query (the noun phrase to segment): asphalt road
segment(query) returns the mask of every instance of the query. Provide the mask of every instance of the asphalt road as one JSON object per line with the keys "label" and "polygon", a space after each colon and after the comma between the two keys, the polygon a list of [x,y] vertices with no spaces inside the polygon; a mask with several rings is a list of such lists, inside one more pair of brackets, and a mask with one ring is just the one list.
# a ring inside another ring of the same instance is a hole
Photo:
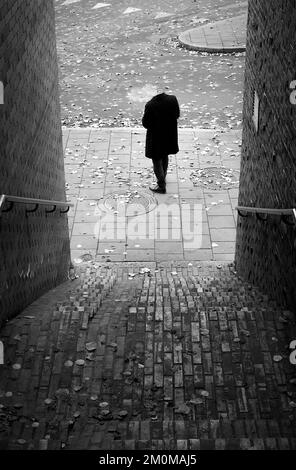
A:
{"label": "asphalt road", "polygon": [[164,85],[179,98],[181,109],[181,118],[178,125],[186,127],[223,128],[240,129],[241,123],[243,89],[244,53],[226,55],[201,53],[186,50],[180,47],[177,37],[181,32],[204,23],[222,19],[246,12],[246,2],[223,0],[148,0],[106,0],[106,3],[99,3],[95,0],[56,0],[56,20],[60,76],[62,120],[64,126],[135,126],[140,124],[145,103],[154,93],[157,85]]}

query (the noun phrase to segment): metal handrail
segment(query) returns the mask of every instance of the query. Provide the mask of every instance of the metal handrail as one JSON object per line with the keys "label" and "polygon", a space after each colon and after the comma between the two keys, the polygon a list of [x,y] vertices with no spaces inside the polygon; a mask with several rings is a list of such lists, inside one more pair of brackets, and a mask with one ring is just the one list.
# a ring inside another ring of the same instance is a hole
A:
{"label": "metal handrail", "polygon": [[[46,210],[47,213],[51,213],[55,211],[57,207],[67,207],[66,211],[60,211],[60,213],[65,213],[69,211],[70,207],[74,207],[74,204],[66,201],[60,201],[41,199],[21,197],[2,194],[0,197],[0,216],[2,212],[9,212],[13,207],[14,203],[23,204],[31,204],[35,205],[35,209],[26,210],[26,212],[34,212],[38,209],[39,205],[48,206],[53,206],[53,209],[49,210]],[[7,209],[3,209],[4,205],[6,202],[10,203],[10,207]]]}
{"label": "metal handrail", "polygon": [[[257,216],[261,214],[272,215],[279,215],[283,217],[287,217],[289,216],[293,217],[295,225],[296,223],[296,208],[282,209],[262,208],[258,207],[238,206],[235,208],[238,212],[240,216],[241,215],[244,217],[241,213],[241,212],[252,213],[256,214]],[[260,220],[264,220],[266,219],[262,219]]]}

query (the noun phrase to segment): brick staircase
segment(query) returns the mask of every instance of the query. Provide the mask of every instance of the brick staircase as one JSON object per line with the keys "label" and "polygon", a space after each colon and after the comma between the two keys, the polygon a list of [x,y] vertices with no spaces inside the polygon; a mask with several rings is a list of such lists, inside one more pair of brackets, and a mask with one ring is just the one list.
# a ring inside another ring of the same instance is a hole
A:
{"label": "brick staircase", "polygon": [[264,295],[238,278],[231,265],[220,265],[215,262],[135,263],[108,263],[104,265],[91,261],[78,266],[77,277],[44,296],[7,324],[0,334],[5,346],[5,365],[0,370],[0,442],[3,449],[219,449],[296,449],[296,368],[289,363],[289,344],[296,336],[296,322],[292,314],[282,310]]}

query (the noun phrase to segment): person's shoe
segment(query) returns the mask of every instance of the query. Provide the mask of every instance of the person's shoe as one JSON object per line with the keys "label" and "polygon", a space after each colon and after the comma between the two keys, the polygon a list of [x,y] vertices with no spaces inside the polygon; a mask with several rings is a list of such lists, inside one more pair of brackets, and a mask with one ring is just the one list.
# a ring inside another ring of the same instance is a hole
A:
{"label": "person's shoe", "polygon": [[154,192],[156,193],[165,194],[166,194],[166,188],[162,188],[157,185],[154,187],[150,187],[149,189]]}

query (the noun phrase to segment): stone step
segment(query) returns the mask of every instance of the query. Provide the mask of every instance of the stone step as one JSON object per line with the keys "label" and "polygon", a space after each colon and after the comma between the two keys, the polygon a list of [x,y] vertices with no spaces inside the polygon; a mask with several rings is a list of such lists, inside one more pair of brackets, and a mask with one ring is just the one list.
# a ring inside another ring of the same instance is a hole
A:
{"label": "stone step", "polygon": [[152,448],[156,446],[173,449],[194,446],[202,448],[292,448],[295,444],[295,370],[289,362],[289,341],[296,338],[295,319],[259,291],[238,278],[232,265],[212,263],[112,263],[100,264],[92,261],[80,265],[73,280],[45,295],[8,324],[1,332],[5,347],[5,364],[0,370],[0,439],[2,448],[94,448]]}
{"label": "stone step", "polygon": [[[243,438],[223,439],[225,438],[215,439],[162,439],[142,440],[136,441],[132,439],[115,441],[111,444],[109,440],[104,440],[101,444],[92,443],[88,448],[90,450],[104,450],[108,449],[115,450],[151,450],[149,451],[162,450],[190,451],[199,450],[207,451],[216,450],[296,450],[296,439],[280,438],[274,438],[266,437],[264,438],[255,438],[253,439]],[[74,444],[72,448],[82,449],[77,442],[77,448]]]}
{"label": "stone step", "polygon": [[97,432],[91,437],[72,438],[66,444],[58,439],[47,439],[33,440],[29,442],[9,442],[4,440],[0,441],[0,449],[19,450],[58,450],[62,449],[69,450],[85,450],[110,451],[122,450],[137,451],[149,450],[150,451],[164,451],[168,450],[173,451],[197,451],[201,450],[205,451],[218,450],[296,450],[296,438],[268,437],[261,438],[256,437],[252,438],[227,438],[205,439],[189,438],[177,439],[173,437],[162,439],[123,439],[125,440],[117,439],[113,440],[107,436],[103,436],[101,432]]}

